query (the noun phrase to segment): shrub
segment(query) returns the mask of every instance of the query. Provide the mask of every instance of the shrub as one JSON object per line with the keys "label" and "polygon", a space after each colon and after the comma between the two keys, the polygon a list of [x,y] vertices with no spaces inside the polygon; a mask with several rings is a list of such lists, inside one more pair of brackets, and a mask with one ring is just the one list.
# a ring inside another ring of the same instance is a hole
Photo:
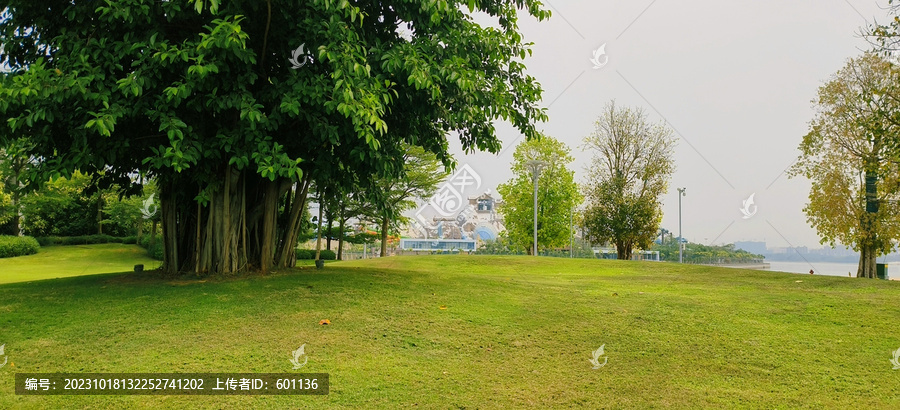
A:
{"label": "shrub", "polygon": [[[316,251],[309,249],[296,249],[297,260],[310,260],[315,259]],[[335,252],[330,250],[320,250],[320,258],[323,260],[335,260],[336,256]]]}
{"label": "shrub", "polygon": [[56,245],[56,241],[59,237],[37,237],[36,239],[38,242],[40,246],[49,246]]}
{"label": "shrub", "polygon": [[121,237],[123,245],[124,244],[136,244],[137,242],[137,237],[135,236],[127,236],[122,238]]}
{"label": "shrub", "polygon": [[116,243],[124,243],[124,238],[116,237],[108,235],[82,235],[80,236],[56,236],[38,237],[37,240],[41,246],[62,245],[82,245],[93,244]]}
{"label": "shrub", "polygon": [[0,236],[0,258],[28,255],[37,253],[40,247],[39,243],[35,238],[27,236],[22,237],[16,236]]}
{"label": "shrub", "polygon": [[89,185],[91,177],[80,174],[65,178],[61,178],[47,183],[38,191],[24,197],[22,201],[23,227],[25,233],[34,236],[68,236],[87,235],[93,232],[97,232],[97,198],[83,195],[83,189]]}
{"label": "shrub", "polygon": [[103,234],[104,235],[89,235],[82,237],[75,237],[79,240],[84,242],[80,244],[91,244],[114,243],[122,243],[122,238]]}
{"label": "shrub", "polygon": [[[142,247],[147,248],[150,246],[151,240],[151,236],[148,234],[146,234],[141,237],[139,242],[137,242],[138,245]],[[153,239],[155,244],[156,243],[162,242],[162,236],[160,235],[156,235]],[[135,240],[137,239],[136,237]]]}
{"label": "shrub", "polygon": [[[162,238],[160,236],[156,236],[154,241],[151,246],[151,235],[145,235],[140,238],[138,245],[146,249],[147,249],[148,255],[153,259],[162,261],[164,258],[164,250]],[[135,242],[137,239],[135,237]]]}
{"label": "shrub", "polygon": [[497,239],[484,241],[481,246],[477,249],[476,254],[493,255],[518,255],[525,254],[521,246],[515,246],[504,233],[499,237]]}
{"label": "shrub", "polygon": [[156,260],[162,261],[164,258],[164,250],[163,245],[161,240],[157,240],[153,245],[146,248],[147,250],[148,256]]}
{"label": "shrub", "polygon": [[[320,258],[323,260],[336,260],[336,255],[334,251],[328,250],[321,250],[320,253]],[[315,252],[313,250],[313,257],[315,256]]]}
{"label": "shrub", "polygon": [[[35,236],[72,236],[89,235],[98,231],[98,216],[101,222],[102,232],[121,237],[136,234],[139,223],[148,228],[150,222],[142,218],[141,209],[143,197],[135,196],[126,198],[117,196],[115,186],[86,196],[85,191],[91,184],[92,176],[77,172],[68,177],[46,182],[40,189],[24,197],[21,203],[21,211],[24,216],[23,227],[25,234]],[[1,225],[4,220],[2,215],[12,213],[4,210],[4,195],[0,191],[0,230],[9,228]],[[155,186],[151,183],[151,191],[155,190]],[[98,206],[102,212],[98,215]]]}

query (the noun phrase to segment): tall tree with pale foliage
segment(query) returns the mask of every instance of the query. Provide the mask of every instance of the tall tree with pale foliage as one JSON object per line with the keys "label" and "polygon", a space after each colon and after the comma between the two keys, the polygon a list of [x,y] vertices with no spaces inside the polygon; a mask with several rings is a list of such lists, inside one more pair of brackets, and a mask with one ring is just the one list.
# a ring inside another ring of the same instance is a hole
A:
{"label": "tall tree with pale foliage", "polygon": [[900,238],[900,162],[900,141],[897,136],[900,131],[900,67],[874,53],[867,53],[851,60],[819,89],[818,97],[814,102],[817,113],[810,124],[810,130],[799,146],[801,155],[791,171],[791,177],[804,176],[812,182],[808,203],[804,210],[810,223],[817,231],[823,242],[832,245],[842,243],[860,252],[857,277],[876,278],[876,258],[894,250],[894,240]]}
{"label": "tall tree with pale foliage", "polygon": [[647,249],[655,238],[662,218],[661,196],[667,192],[670,178],[675,168],[673,154],[675,143],[672,131],[663,124],[650,125],[644,110],[617,107],[614,101],[605,106],[602,113],[595,123],[595,130],[584,139],[584,148],[594,153],[587,181],[584,186],[587,205],[583,222],[587,239],[595,243],[610,243],[616,246],[618,259],[631,259],[634,248]]}

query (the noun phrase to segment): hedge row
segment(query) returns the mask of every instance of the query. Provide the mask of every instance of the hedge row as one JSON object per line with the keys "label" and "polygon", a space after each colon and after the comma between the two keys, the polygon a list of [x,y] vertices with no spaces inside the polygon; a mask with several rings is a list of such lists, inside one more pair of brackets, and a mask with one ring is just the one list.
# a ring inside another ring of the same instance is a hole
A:
{"label": "hedge row", "polygon": [[[308,249],[296,249],[296,255],[298,260],[310,260],[315,258],[316,251]],[[336,260],[336,255],[333,251],[329,250],[320,250],[320,258],[323,260]]]}
{"label": "hedge row", "polygon": [[62,237],[56,236],[40,237],[36,238],[38,243],[42,246],[63,245],[76,245],[99,244],[112,243],[135,244],[137,240],[136,236],[122,237],[118,237],[107,235],[84,235],[80,236]]}
{"label": "hedge row", "polygon": [[162,238],[157,236],[151,245],[151,235],[143,235],[139,244],[138,245],[146,249],[149,257],[156,260],[162,261],[164,258],[164,250]]}
{"label": "hedge row", "polygon": [[100,244],[110,243],[137,244],[146,249],[149,256],[154,259],[159,260],[163,260],[163,247],[161,238],[157,237],[151,247],[150,240],[150,235],[143,235],[139,244],[136,236],[118,237],[107,235],[85,235],[83,236],[62,237],[54,236],[37,238],[37,242],[42,246],[63,245],[77,245]]}
{"label": "hedge row", "polygon": [[40,247],[39,243],[35,238],[28,236],[10,236],[4,235],[0,237],[0,258],[13,257],[33,254],[37,253]]}
{"label": "hedge row", "polygon": [[[36,239],[29,237],[10,237],[0,236],[0,239],[6,238],[28,239],[34,243],[34,250],[27,253],[5,255],[3,247],[4,242],[0,240],[0,257],[17,256],[36,253],[39,246],[64,245],[78,245],[112,243],[137,244],[146,249],[150,257],[157,260],[163,260],[163,247],[161,238],[157,237],[151,246],[149,235],[144,235],[141,239],[140,243],[137,243],[137,238],[133,236],[125,237],[116,237],[108,235],[84,235],[86,236],[62,237],[40,237]],[[296,249],[297,260],[308,260],[315,259],[315,250],[303,249]],[[324,260],[335,260],[336,256],[335,252],[328,250],[320,250],[320,258]]]}

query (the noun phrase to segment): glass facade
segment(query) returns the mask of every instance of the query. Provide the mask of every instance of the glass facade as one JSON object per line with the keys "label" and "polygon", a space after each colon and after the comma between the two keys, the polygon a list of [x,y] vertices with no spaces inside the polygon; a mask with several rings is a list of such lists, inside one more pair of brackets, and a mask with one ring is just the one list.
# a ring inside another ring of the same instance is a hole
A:
{"label": "glass facade", "polygon": [[404,250],[435,251],[449,251],[453,250],[472,251],[476,249],[476,240],[452,239],[404,239],[400,239],[400,248]]}

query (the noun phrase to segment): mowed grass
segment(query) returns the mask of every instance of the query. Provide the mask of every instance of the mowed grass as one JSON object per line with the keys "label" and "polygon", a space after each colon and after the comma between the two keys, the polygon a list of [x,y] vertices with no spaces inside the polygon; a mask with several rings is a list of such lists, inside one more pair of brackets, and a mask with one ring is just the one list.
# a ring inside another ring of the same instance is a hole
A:
{"label": "mowed grass", "polygon": [[0,284],[105,273],[132,271],[135,264],[144,264],[146,269],[154,269],[161,265],[160,261],[155,260],[149,257],[146,250],[136,245],[112,244],[97,244],[91,245],[53,246],[42,247],[37,254],[10,258],[0,258]]}
{"label": "mowed grass", "polygon": [[[693,408],[900,408],[900,370],[891,370],[892,351],[900,347],[900,283],[659,263],[494,256],[418,256],[331,263],[321,272],[309,267],[262,276],[201,280],[162,280],[147,274],[102,275],[0,285],[0,344],[5,343],[10,363],[0,369],[0,408],[523,408],[637,408],[660,407]],[[15,396],[12,376],[17,372],[329,372],[331,394],[324,396]],[[305,343],[309,363],[299,371],[291,370],[291,351]],[[604,344],[608,364],[594,371],[588,361],[592,351]]]}

